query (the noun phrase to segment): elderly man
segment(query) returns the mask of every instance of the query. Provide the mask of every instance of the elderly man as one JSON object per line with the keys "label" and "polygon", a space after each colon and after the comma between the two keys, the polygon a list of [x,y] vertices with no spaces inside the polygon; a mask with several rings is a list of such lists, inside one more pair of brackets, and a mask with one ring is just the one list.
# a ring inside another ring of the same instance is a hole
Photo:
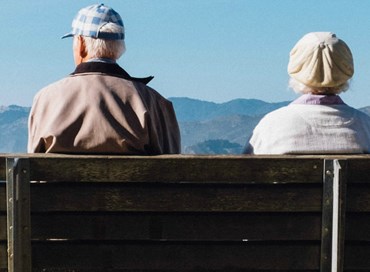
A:
{"label": "elderly man", "polygon": [[80,10],[72,23],[72,31],[62,37],[73,37],[73,52],[76,69],[71,75],[46,87],[37,93],[34,99],[29,119],[29,129],[28,152],[78,153],[93,154],[129,154],[144,155],[173,154],[180,153],[180,132],[172,104],[153,89],[147,86],[152,77],[144,78],[138,78],[132,77],[115,62],[125,51],[123,22],[119,14],[107,6],[101,4],[89,6]]}

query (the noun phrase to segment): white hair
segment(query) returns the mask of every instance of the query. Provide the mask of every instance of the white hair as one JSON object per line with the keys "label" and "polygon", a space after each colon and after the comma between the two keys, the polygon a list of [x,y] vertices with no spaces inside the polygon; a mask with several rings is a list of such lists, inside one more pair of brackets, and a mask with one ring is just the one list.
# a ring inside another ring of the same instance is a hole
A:
{"label": "white hair", "polygon": [[290,88],[295,92],[299,94],[306,94],[310,93],[317,94],[339,94],[348,90],[350,85],[348,81],[338,86],[334,87],[311,87],[306,85],[291,77],[289,81],[289,88]]}
{"label": "white hair", "polygon": [[[83,37],[85,44],[88,53],[91,58],[110,58],[116,60],[120,58],[124,52],[125,52],[126,48],[124,40],[114,40],[98,39],[90,37]],[[115,32],[122,32],[122,27],[116,24],[108,23],[101,27],[100,32],[106,32],[110,33]]]}

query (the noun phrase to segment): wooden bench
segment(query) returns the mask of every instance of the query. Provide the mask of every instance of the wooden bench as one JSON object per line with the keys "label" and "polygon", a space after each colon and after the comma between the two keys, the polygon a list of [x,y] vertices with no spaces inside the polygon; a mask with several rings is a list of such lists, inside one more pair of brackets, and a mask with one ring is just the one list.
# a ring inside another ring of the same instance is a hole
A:
{"label": "wooden bench", "polygon": [[89,156],[4,154],[0,158],[0,177],[8,183],[0,183],[0,271],[18,272],[39,271],[343,271],[370,271],[370,156],[158,156],[154,157],[122,156]]}

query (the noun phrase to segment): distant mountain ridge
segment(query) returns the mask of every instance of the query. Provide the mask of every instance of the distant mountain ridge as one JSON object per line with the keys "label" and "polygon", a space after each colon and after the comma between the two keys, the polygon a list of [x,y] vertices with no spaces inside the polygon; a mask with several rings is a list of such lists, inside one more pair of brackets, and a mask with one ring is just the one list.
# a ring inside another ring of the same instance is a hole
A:
{"label": "distant mountain ridge", "polygon": [[8,106],[0,106],[0,153],[23,153],[27,151],[27,142],[28,128],[27,130],[28,117],[30,109],[29,107],[24,107],[13,105]]}
{"label": "distant mountain ridge", "polygon": [[249,136],[252,132],[255,126],[264,115],[255,116],[239,115],[227,115],[214,118],[214,119],[202,121],[179,121],[179,124],[181,132],[183,152],[188,153],[193,153],[193,151],[190,147],[203,142],[211,140],[226,140],[232,143],[236,143],[242,146],[244,146]]}
{"label": "distant mountain ridge", "polygon": [[208,120],[222,116],[237,115],[258,116],[266,113],[286,105],[291,102],[286,102],[270,103],[255,99],[236,99],[223,103],[217,103],[182,97],[177,97],[175,98],[168,98],[173,104],[179,121],[195,121]]}
{"label": "distant mountain ridge", "polygon": [[[237,154],[241,153],[243,148],[257,123],[267,113],[288,104],[289,102],[270,103],[254,99],[237,99],[222,103],[217,103],[182,97],[168,98],[172,101],[179,123],[182,140],[182,153],[199,154]],[[0,153],[25,153],[27,150],[27,124],[30,107],[24,107],[13,105],[8,106],[0,106]],[[359,109],[370,115],[370,106]]]}

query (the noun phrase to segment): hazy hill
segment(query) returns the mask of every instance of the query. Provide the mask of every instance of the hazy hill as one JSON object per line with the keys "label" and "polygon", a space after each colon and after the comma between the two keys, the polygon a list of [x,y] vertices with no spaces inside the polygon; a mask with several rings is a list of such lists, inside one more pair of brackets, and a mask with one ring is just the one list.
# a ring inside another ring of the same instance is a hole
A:
{"label": "hazy hill", "polygon": [[179,121],[199,121],[210,120],[219,117],[232,115],[236,115],[259,116],[288,104],[290,102],[270,103],[259,100],[253,99],[238,99],[232,100],[228,102],[222,103],[217,103],[205,101],[198,100],[189,98],[169,98],[172,102],[176,111],[177,117]]}
{"label": "hazy hill", "polygon": [[[216,103],[187,98],[169,98],[172,102],[174,106],[181,130],[182,144],[182,153],[223,154],[231,154],[240,153],[255,126],[264,115],[269,112],[288,104],[290,102],[270,103],[254,99],[237,99],[223,103]],[[233,147],[217,148],[216,145],[225,145],[226,141]]]}
{"label": "hazy hill", "polygon": [[[174,105],[180,127],[182,139],[182,149],[183,153],[192,153],[196,152],[206,154],[218,152],[222,154],[229,153],[238,153],[245,144],[247,139],[254,127],[265,113],[287,104],[287,102],[275,103],[269,103],[253,99],[238,99],[223,103],[216,103],[187,98],[170,98]],[[26,152],[27,140],[27,124],[30,107],[10,106],[0,106],[0,152],[8,152],[12,153],[19,152]]]}
{"label": "hazy hill", "polygon": [[232,143],[236,143],[242,146],[244,146],[253,129],[263,115],[257,116],[235,115],[226,115],[209,120],[201,121],[190,121],[186,122],[178,121],[181,129],[182,144],[183,146],[182,150],[187,153],[187,148],[208,140],[226,140]]}
{"label": "hazy hill", "polygon": [[12,105],[10,106],[0,106],[0,153],[21,153],[26,152],[27,142],[27,125],[29,112],[30,108]]}
{"label": "hazy hill", "polygon": [[359,109],[359,110],[369,115],[370,115],[370,106],[365,107]]}
{"label": "hazy hill", "polygon": [[[262,117],[266,113],[287,104],[289,102],[273,103],[268,103],[263,101],[252,99],[237,99],[224,103],[216,103],[187,98],[169,98],[173,103],[176,112],[180,127],[182,139],[182,153],[222,154],[239,153],[245,144],[254,127]],[[0,152],[26,152],[27,140],[27,124],[30,107],[10,106],[0,106]]]}
{"label": "hazy hill", "polygon": [[243,149],[243,146],[236,143],[231,143],[230,141],[226,140],[207,140],[205,141],[197,144],[186,148],[185,153],[190,154],[238,154],[242,153]]}

